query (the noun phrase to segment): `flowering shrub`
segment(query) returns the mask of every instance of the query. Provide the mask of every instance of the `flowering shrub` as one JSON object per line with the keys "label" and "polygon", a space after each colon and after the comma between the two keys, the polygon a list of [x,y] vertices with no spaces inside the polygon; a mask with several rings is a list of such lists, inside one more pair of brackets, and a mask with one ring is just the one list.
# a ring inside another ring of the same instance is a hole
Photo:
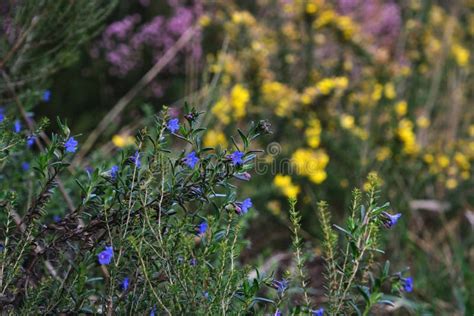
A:
{"label": "flowering shrub", "polygon": [[[268,126],[263,122],[252,125],[247,133],[239,131],[240,141],[232,152],[202,147],[200,139],[204,129],[196,126],[200,114],[193,109],[180,121],[165,114],[157,117],[155,125],[145,129],[139,134],[136,149],[126,148],[109,161],[98,159],[93,162],[94,168],[76,169],[68,163],[81,144],[66,126],[60,123],[62,133],[52,136],[50,143],[44,144],[39,131],[16,130],[8,111],[1,124],[2,177],[0,183],[1,188],[0,265],[1,308],[3,312],[36,313],[60,313],[99,312],[142,313],[158,309],[163,311],[185,313],[212,310],[229,310],[241,304],[236,296],[248,269],[239,267],[236,258],[242,245],[243,220],[252,210],[251,198],[238,198],[233,182],[246,177],[256,154],[249,146],[255,138],[268,132]],[[172,153],[170,145],[176,142],[186,144],[186,149],[179,153]],[[44,149],[37,152],[25,145],[29,137],[34,137],[38,147]],[[64,191],[64,197],[57,193],[60,185]],[[63,199],[68,199],[74,208],[70,209]]]}

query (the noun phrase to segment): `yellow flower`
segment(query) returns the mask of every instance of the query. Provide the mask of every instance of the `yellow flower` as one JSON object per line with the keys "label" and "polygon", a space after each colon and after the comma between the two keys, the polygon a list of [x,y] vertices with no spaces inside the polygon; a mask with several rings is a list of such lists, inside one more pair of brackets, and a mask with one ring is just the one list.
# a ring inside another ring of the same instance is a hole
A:
{"label": "yellow flower", "polygon": [[461,169],[468,170],[470,169],[470,164],[468,159],[464,154],[460,152],[456,152],[454,156],[454,160],[456,163]]}
{"label": "yellow flower", "polygon": [[306,176],[313,182],[317,184],[321,183],[326,179],[327,175],[324,169],[327,165],[329,161],[329,156],[322,150],[318,150],[316,151],[308,149],[297,149],[292,156],[292,162],[296,168],[296,172],[300,175]]}
{"label": "yellow flower", "polygon": [[283,194],[289,198],[296,198],[296,197],[300,191],[300,190],[299,186],[293,184],[290,176],[286,176],[279,174],[274,177],[273,183],[276,187],[281,190]]}
{"label": "yellow flower", "polygon": [[446,188],[451,190],[456,188],[458,185],[458,184],[457,180],[453,178],[449,178],[446,182]]}
{"label": "yellow flower", "polygon": [[391,155],[391,151],[389,147],[388,147],[385,146],[378,149],[376,155],[376,159],[379,161],[384,161],[390,157]]}
{"label": "yellow flower", "polygon": [[335,12],[331,10],[324,10],[314,22],[313,25],[313,27],[318,28],[320,28],[327,25],[335,20],[336,16]]}
{"label": "yellow flower", "polygon": [[231,91],[230,97],[231,103],[233,110],[233,114],[236,119],[239,119],[244,117],[246,113],[246,105],[247,105],[250,98],[250,94],[249,91],[239,84],[236,84]]}
{"label": "yellow flower", "polygon": [[327,95],[331,92],[335,85],[333,80],[329,78],[327,78],[322,80],[317,83],[317,88],[321,94],[326,95]]}
{"label": "yellow flower", "polygon": [[327,175],[326,171],[322,170],[316,170],[316,171],[309,175],[310,180],[315,183],[318,184],[322,183],[327,177]]}
{"label": "yellow flower", "polygon": [[112,138],[112,142],[115,146],[120,148],[132,145],[135,143],[135,138],[131,136],[115,135]]}
{"label": "yellow flower", "polygon": [[209,25],[211,21],[211,20],[208,15],[204,15],[200,17],[198,22],[201,27],[205,27]]}
{"label": "yellow flower", "polygon": [[417,118],[417,122],[416,120],[417,126],[418,126],[423,129],[429,127],[430,123],[430,120],[425,116],[419,116],[421,117]]}
{"label": "yellow flower", "polygon": [[305,134],[308,145],[312,148],[316,148],[319,146],[320,142],[320,135],[322,131],[321,125],[319,120],[315,118],[314,118],[309,121],[309,127],[306,129]]}
{"label": "yellow flower", "polygon": [[413,131],[413,124],[410,120],[406,119],[404,119],[399,122],[397,130],[397,134],[399,138],[402,142],[404,146],[403,147],[403,151],[407,154],[411,155],[417,153],[419,149],[418,145],[416,141],[416,136]]}
{"label": "yellow flower", "polygon": [[355,31],[355,26],[351,18],[347,16],[341,16],[337,18],[336,22],[337,26],[341,31],[343,34],[345,39],[350,39],[354,33]]}
{"label": "yellow flower", "polygon": [[386,98],[391,100],[395,98],[396,97],[396,93],[394,84],[390,82],[391,83],[387,83],[384,88],[384,93]]}
{"label": "yellow flower", "polygon": [[226,125],[230,123],[230,105],[226,97],[224,97],[217,101],[216,103],[213,107],[211,111],[218,119],[221,122]]}
{"label": "yellow flower", "polygon": [[437,157],[437,163],[439,167],[444,168],[448,167],[450,162],[449,157],[446,155],[442,154]]}
{"label": "yellow flower", "polygon": [[455,44],[451,47],[451,51],[456,61],[459,66],[464,67],[468,65],[470,56],[469,50],[458,44]]}
{"label": "yellow flower", "polygon": [[406,101],[399,101],[395,106],[395,110],[397,114],[399,117],[403,116],[407,114],[407,110],[408,106]]}
{"label": "yellow flower", "polygon": [[224,133],[222,131],[214,130],[208,130],[204,138],[203,143],[205,147],[215,147],[220,146],[223,148],[227,148],[228,144],[227,140]]}
{"label": "yellow flower", "polygon": [[345,129],[352,129],[354,126],[354,122],[355,120],[353,116],[345,114],[343,114],[342,116],[341,114],[340,122],[341,126]]}
{"label": "yellow flower", "polygon": [[380,84],[376,84],[372,93],[372,97],[371,95],[372,100],[376,102],[380,100],[382,95],[383,90],[383,86]]}
{"label": "yellow flower", "polygon": [[423,156],[423,160],[426,162],[424,163],[431,164],[434,162],[434,156],[431,154],[426,154]]}
{"label": "yellow flower", "polygon": [[308,3],[306,6],[306,12],[309,14],[313,14],[317,12],[317,7],[315,3]]}

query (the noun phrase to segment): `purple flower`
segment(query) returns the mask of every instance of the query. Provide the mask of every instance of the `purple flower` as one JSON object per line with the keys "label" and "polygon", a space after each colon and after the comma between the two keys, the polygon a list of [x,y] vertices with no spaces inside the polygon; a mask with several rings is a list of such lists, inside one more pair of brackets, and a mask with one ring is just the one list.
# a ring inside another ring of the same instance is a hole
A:
{"label": "purple flower", "polygon": [[199,228],[199,235],[204,235],[206,232],[208,228],[208,223],[206,221],[202,221],[199,225],[198,230]]}
{"label": "purple flower", "polygon": [[36,137],[33,135],[31,135],[27,137],[26,143],[28,148],[30,148],[34,145]]}
{"label": "purple flower", "polygon": [[98,254],[98,260],[101,265],[109,265],[113,257],[113,248],[110,246],[106,246],[104,250]]}
{"label": "purple flower", "polygon": [[167,128],[170,132],[175,133],[179,128],[179,120],[175,118],[176,119],[170,119],[167,124]]}
{"label": "purple flower", "polygon": [[281,316],[282,314],[280,310],[278,309],[277,309],[274,314],[274,316]]}
{"label": "purple flower", "polygon": [[398,213],[394,215],[392,215],[386,212],[384,212],[382,214],[383,216],[382,220],[385,227],[387,228],[391,228],[395,225],[402,214],[400,213]]}
{"label": "purple flower", "polygon": [[245,214],[249,211],[247,210],[253,206],[252,202],[250,198],[248,198],[246,199],[239,204],[242,213]]}
{"label": "purple flower", "polygon": [[197,163],[199,160],[199,159],[194,151],[193,151],[187,155],[184,159],[184,162],[188,167],[193,168],[194,168]]}
{"label": "purple flower", "polygon": [[233,165],[239,165],[243,164],[243,160],[242,159],[244,155],[243,153],[239,151],[234,151],[230,156]]}
{"label": "purple flower", "polygon": [[155,316],[156,309],[156,305],[155,304],[150,312],[150,316]]}
{"label": "purple flower", "polygon": [[209,293],[207,291],[203,291],[203,296],[207,299],[209,299]]}
{"label": "purple flower", "polygon": [[131,157],[131,161],[135,164],[136,168],[140,169],[139,168],[141,167],[140,154],[137,150],[134,155]]}
{"label": "purple flower", "polygon": [[30,168],[30,164],[27,162],[23,162],[21,166],[23,170],[24,171],[28,171]]}
{"label": "purple flower", "polygon": [[49,90],[44,90],[42,97],[42,100],[45,102],[49,102],[51,97],[51,91]]}
{"label": "purple flower", "polygon": [[196,266],[197,264],[197,259],[193,258],[190,260],[190,265],[192,266]]}
{"label": "purple flower", "polygon": [[3,107],[0,107],[0,123],[4,121],[5,117],[5,111]]}
{"label": "purple flower", "polygon": [[121,283],[121,289],[122,287],[123,291],[126,291],[128,289],[129,285],[129,278],[127,277],[125,277]]}
{"label": "purple flower", "polygon": [[116,165],[115,165],[111,167],[110,172],[110,176],[114,179],[116,179],[117,175],[118,175],[119,167]]}
{"label": "purple flower", "polygon": [[61,217],[58,215],[54,215],[53,218],[53,220],[55,223],[59,223],[61,221]]}
{"label": "purple flower", "polygon": [[278,294],[281,295],[287,290],[289,283],[286,279],[282,279],[281,281],[275,280],[273,281],[273,285],[277,290]]}
{"label": "purple flower", "polygon": [[311,313],[312,316],[323,316],[324,314],[324,308],[320,308],[316,310],[312,310]]}
{"label": "purple flower", "polygon": [[20,120],[16,119],[18,120],[15,120],[13,130],[15,133],[19,133],[21,130],[22,126]]}
{"label": "purple flower", "polygon": [[402,287],[405,292],[412,292],[413,290],[413,279],[412,277],[409,277],[405,278],[401,278]]}
{"label": "purple flower", "polygon": [[66,142],[64,145],[66,150],[66,152],[75,153],[77,149],[78,143],[74,138],[75,137],[70,137]]}
{"label": "purple flower", "polygon": [[5,248],[4,245],[0,243],[0,253],[3,252],[4,248]]}

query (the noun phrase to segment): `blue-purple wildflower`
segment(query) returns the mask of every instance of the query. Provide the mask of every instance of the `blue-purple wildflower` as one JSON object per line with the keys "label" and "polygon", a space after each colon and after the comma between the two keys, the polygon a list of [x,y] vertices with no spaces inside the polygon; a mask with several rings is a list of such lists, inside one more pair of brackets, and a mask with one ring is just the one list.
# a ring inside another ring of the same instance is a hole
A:
{"label": "blue-purple wildflower", "polygon": [[197,259],[193,258],[190,260],[190,265],[192,266],[196,266],[197,264]]}
{"label": "blue-purple wildflower", "polygon": [[54,215],[53,218],[53,220],[55,223],[59,223],[61,221],[61,217],[58,215]]}
{"label": "blue-purple wildflower", "polygon": [[231,160],[233,165],[239,165],[243,164],[243,159],[244,153],[243,153],[239,151],[234,151],[230,156]]}
{"label": "blue-purple wildflower", "polygon": [[401,282],[403,290],[408,293],[413,291],[413,279],[412,277],[409,277],[405,278],[401,278]]}
{"label": "blue-purple wildflower", "polygon": [[167,124],[167,128],[171,133],[175,133],[179,128],[179,120],[175,118],[176,119],[170,119]]}
{"label": "blue-purple wildflower", "polygon": [[73,138],[75,137],[70,137],[65,143],[64,145],[66,150],[66,152],[73,153],[75,153],[77,150],[78,142]]}
{"label": "blue-purple wildflower", "polygon": [[98,254],[98,260],[101,265],[109,265],[113,257],[113,248],[110,246],[106,246],[104,250]]}
{"label": "blue-purple wildflower", "polygon": [[403,214],[399,213],[398,213],[394,215],[389,214],[391,213],[384,212],[382,213],[383,217],[382,220],[385,227],[388,228],[392,228],[397,222],[401,216]]}
{"label": "blue-purple wildflower", "polygon": [[136,167],[138,170],[141,166],[140,155],[139,151],[136,151],[132,157],[130,158],[132,162]]}
{"label": "blue-purple wildflower", "polygon": [[252,201],[250,198],[247,198],[241,202],[237,203],[237,213],[242,214],[247,214],[247,213],[252,206],[253,206]]}
{"label": "blue-purple wildflower", "polygon": [[36,137],[34,135],[30,135],[29,137],[28,135],[26,142],[27,148],[31,148],[34,145]]}
{"label": "blue-purple wildflower", "polygon": [[0,253],[3,252],[4,248],[5,248],[4,245],[0,243]]}
{"label": "blue-purple wildflower", "polygon": [[199,159],[194,151],[193,151],[187,155],[184,159],[184,162],[188,167],[193,168],[194,168],[197,163],[198,163]]}
{"label": "blue-purple wildflower", "polygon": [[0,107],[0,123],[4,121],[5,117],[5,109],[2,107]]}
{"label": "blue-purple wildflower", "polygon": [[320,308],[316,310],[312,310],[311,313],[312,316],[323,316],[324,314],[324,308]]}
{"label": "blue-purple wildflower", "polygon": [[281,295],[287,290],[289,283],[286,279],[282,279],[281,281],[275,280],[273,281],[273,285],[276,289],[279,295]]}
{"label": "blue-purple wildflower", "polygon": [[150,316],[155,316],[156,309],[156,305],[155,304],[150,312]]}
{"label": "blue-purple wildflower", "polygon": [[27,162],[23,162],[21,166],[23,171],[28,171],[30,168],[30,164]]}
{"label": "blue-purple wildflower", "polygon": [[44,90],[42,97],[42,100],[45,102],[49,102],[51,97],[51,91],[49,90]]}
{"label": "blue-purple wildflower", "polygon": [[110,170],[110,174],[111,178],[115,180],[118,174],[119,168],[117,165],[113,165],[115,166],[112,166]]}
{"label": "blue-purple wildflower", "polygon": [[121,283],[121,287],[123,291],[126,291],[128,289],[129,285],[129,278],[127,277],[125,277]]}
{"label": "blue-purple wildflower", "polygon": [[21,130],[22,126],[20,120],[16,119],[18,120],[15,120],[13,128],[13,130],[15,133],[19,133]]}
{"label": "blue-purple wildflower", "polygon": [[204,235],[206,232],[208,228],[208,223],[206,221],[202,221],[199,225],[198,230],[199,228],[199,235]]}
{"label": "blue-purple wildflower", "polygon": [[274,314],[274,316],[281,316],[282,314],[280,310],[278,309],[277,309]]}

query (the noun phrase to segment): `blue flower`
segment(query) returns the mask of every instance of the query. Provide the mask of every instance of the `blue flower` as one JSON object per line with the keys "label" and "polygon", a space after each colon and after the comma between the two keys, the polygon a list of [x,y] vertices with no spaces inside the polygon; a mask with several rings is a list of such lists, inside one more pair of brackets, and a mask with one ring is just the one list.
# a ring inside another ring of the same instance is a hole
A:
{"label": "blue flower", "polygon": [[311,313],[312,316],[323,316],[324,314],[324,308],[320,308],[316,310],[312,310]]}
{"label": "blue flower", "polygon": [[4,248],[5,248],[4,245],[0,243],[0,253],[3,252]]}
{"label": "blue flower", "polygon": [[30,164],[27,162],[23,162],[21,166],[22,166],[23,171],[28,171],[30,168]]}
{"label": "blue flower", "polygon": [[53,217],[53,221],[57,223],[59,223],[61,221],[61,217],[58,215],[54,215]]}
{"label": "blue flower", "polygon": [[276,288],[279,295],[283,294],[287,289],[289,284],[289,282],[285,279],[280,280],[282,281],[274,280],[273,282],[273,286]]}
{"label": "blue flower", "polygon": [[202,221],[199,225],[199,235],[204,235],[206,232],[208,228],[208,223],[206,221]]}
{"label": "blue flower", "polygon": [[233,165],[239,165],[243,164],[243,159],[244,153],[243,153],[239,151],[234,151],[230,156]]}
{"label": "blue flower", "polygon": [[247,214],[247,213],[252,206],[253,206],[252,201],[249,197],[241,202],[236,203],[237,205],[237,213],[242,214]]}
{"label": "blue flower", "polygon": [[156,309],[156,305],[155,304],[150,312],[150,316],[155,316]]}
{"label": "blue flower", "polygon": [[184,162],[188,167],[193,168],[194,168],[197,163],[198,163],[199,159],[194,151],[193,151],[187,155],[184,159]]}
{"label": "blue flower", "polygon": [[42,100],[46,102],[49,102],[51,97],[51,91],[49,90],[44,90],[42,97]]}
{"label": "blue flower", "polygon": [[117,175],[118,175],[119,167],[116,165],[115,165],[111,167],[110,172],[110,176],[114,179],[116,179]]}
{"label": "blue flower", "polygon": [[196,266],[197,264],[197,259],[193,258],[190,260],[190,265],[192,266]]}
{"label": "blue flower", "polygon": [[402,214],[400,213],[398,213],[394,215],[392,215],[386,212],[383,212],[383,220],[382,218],[383,223],[386,228],[391,228],[395,225]]}
{"label": "blue flower", "polygon": [[20,120],[16,119],[18,120],[15,120],[13,129],[15,133],[19,133],[21,130],[22,126]]}
{"label": "blue flower", "polygon": [[131,160],[138,170],[141,167],[140,154],[137,150],[134,155],[131,158]]}
{"label": "blue flower", "polygon": [[167,128],[170,132],[175,133],[179,128],[179,120],[175,118],[176,119],[170,119],[167,124]]}
{"label": "blue flower", "polygon": [[0,123],[4,121],[5,117],[5,111],[3,107],[0,107]]}
{"label": "blue flower", "polygon": [[106,246],[104,250],[98,254],[98,260],[101,265],[109,265],[113,257],[113,248],[109,246]]}
{"label": "blue flower", "polygon": [[70,137],[66,142],[64,146],[65,146],[66,152],[75,153],[77,149],[78,143],[74,138],[75,137]]}
{"label": "blue flower", "polygon": [[26,144],[28,148],[30,148],[34,145],[36,137],[33,135],[31,135],[27,137]]}
{"label": "blue flower", "polygon": [[401,281],[403,289],[406,292],[412,292],[413,290],[413,279],[412,277],[408,277],[406,278],[401,278]]}
{"label": "blue flower", "polygon": [[126,291],[128,289],[129,285],[129,278],[127,277],[125,277],[121,283],[121,289],[122,287],[123,291]]}
{"label": "blue flower", "polygon": [[203,296],[207,299],[209,299],[209,293],[207,291],[203,291]]}
{"label": "blue flower", "polygon": [[277,309],[274,314],[274,316],[281,316],[282,314],[280,310],[278,309]]}

